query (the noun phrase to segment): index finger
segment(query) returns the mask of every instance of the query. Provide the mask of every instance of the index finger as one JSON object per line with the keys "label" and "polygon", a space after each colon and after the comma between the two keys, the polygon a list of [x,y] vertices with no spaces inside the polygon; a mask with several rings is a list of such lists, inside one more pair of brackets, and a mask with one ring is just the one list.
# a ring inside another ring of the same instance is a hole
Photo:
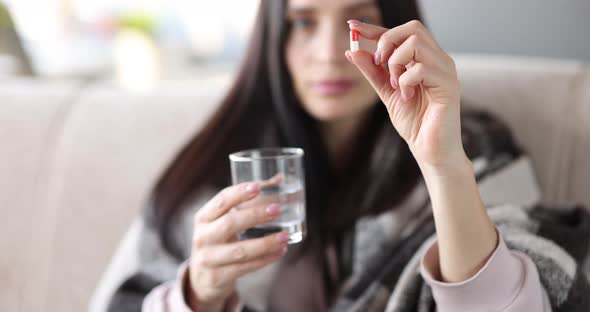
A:
{"label": "index finger", "polygon": [[378,41],[381,36],[386,32],[390,30],[387,28],[371,24],[363,23],[359,21],[355,20],[349,20],[348,23],[350,25],[350,29],[353,29],[359,31],[360,35],[364,38],[376,41]]}
{"label": "index finger", "polygon": [[260,185],[256,182],[246,182],[227,187],[218,193],[201,208],[195,215],[195,220],[199,222],[211,222],[221,217],[234,207],[257,196],[260,190]]}
{"label": "index finger", "polygon": [[354,20],[348,21],[350,29],[353,29],[358,31],[362,37],[377,41],[377,51],[380,51],[379,55],[380,59],[376,60],[375,64],[382,64],[388,56],[396,49],[404,43],[407,39],[413,35],[419,35],[430,47],[439,47],[438,44],[432,35],[420,21],[414,20],[408,22],[390,29]]}
{"label": "index finger", "polygon": [[[423,24],[416,19],[390,29],[371,24],[364,23],[354,20],[348,21],[350,29],[357,30],[361,36],[367,39],[378,41],[378,45],[382,44],[381,37],[386,33],[387,41],[392,43],[397,47],[401,45],[407,39],[411,36],[420,33],[425,32],[426,30]],[[426,39],[430,39],[428,35]]]}
{"label": "index finger", "polygon": [[259,181],[261,189],[263,189],[266,187],[272,186],[276,186],[284,182],[284,174],[282,173],[277,173],[277,174],[270,178],[266,180]]}

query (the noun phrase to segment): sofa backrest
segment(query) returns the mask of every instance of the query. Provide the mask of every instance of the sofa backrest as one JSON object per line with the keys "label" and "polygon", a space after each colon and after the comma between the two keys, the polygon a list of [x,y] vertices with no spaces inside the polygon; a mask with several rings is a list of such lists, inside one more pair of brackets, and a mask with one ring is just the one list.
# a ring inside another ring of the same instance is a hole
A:
{"label": "sofa backrest", "polygon": [[520,57],[482,56],[461,55],[455,57],[462,86],[462,93],[465,105],[490,111],[510,126],[519,145],[531,155],[543,196],[544,202],[548,204],[583,203],[586,207],[590,207],[590,165],[585,163],[590,151],[590,67],[581,62]]}
{"label": "sofa backrest", "polygon": [[[104,85],[87,86],[76,82],[53,82],[30,80],[0,80],[0,142],[0,215],[0,249],[3,254],[0,258],[0,311],[86,311],[89,300],[119,241],[143,205],[150,188],[176,152],[197,131],[212,112],[231,79],[225,76],[201,81],[167,83],[152,93],[140,96],[127,94]],[[574,62],[539,59],[456,55],[456,60],[462,85],[464,104],[491,111],[507,122],[514,131],[517,141],[531,154],[546,203],[581,202],[590,207],[590,193],[587,189],[590,179],[590,166],[585,163],[590,147],[590,71],[587,66]]]}

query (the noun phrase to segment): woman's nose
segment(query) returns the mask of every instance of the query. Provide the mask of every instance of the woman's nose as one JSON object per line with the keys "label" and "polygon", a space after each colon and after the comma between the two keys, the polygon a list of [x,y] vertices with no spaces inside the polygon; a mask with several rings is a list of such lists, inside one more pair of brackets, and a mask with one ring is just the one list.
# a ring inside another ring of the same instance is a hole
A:
{"label": "woman's nose", "polygon": [[343,27],[339,27],[335,25],[331,25],[322,28],[317,34],[314,47],[315,50],[314,55],[318,63],[344,63],[346,60],[344,53],[346,51],[348,42],[349,41],[348,34]]}

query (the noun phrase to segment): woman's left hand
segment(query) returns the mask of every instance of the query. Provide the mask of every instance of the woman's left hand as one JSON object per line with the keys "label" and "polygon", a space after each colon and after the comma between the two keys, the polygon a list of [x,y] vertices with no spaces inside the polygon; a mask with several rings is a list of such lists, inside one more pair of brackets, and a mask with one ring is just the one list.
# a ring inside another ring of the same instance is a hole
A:
{"label": "woman's left hand", "polygon": [[349,22],[350,28],[358,31],[362,37],[379,42],[374,55],[362,50],[356,52],[346,51],[347,58],[358,67],[374,88],[387,108],[392,124],[401,136],[408,144],[415,158],[421,166],[428,166],[437,169],[450,168],[464,164],[466,158],[461,141],[460,116],[460,87],[454,61],[439,45],[423,24],[415,20],[391,29],[351,20]]}

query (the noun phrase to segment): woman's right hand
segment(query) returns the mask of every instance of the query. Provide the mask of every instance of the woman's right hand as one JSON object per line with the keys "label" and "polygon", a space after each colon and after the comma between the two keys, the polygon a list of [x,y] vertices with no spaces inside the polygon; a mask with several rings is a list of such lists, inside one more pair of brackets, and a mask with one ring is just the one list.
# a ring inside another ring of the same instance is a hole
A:
{"label": "woman's right hand", "polygon": [[260,193],[261,183],[251,182],[230,186],[222,190],[203,206],[195,215],[191,257],[189,263],[189,274],[190,284],[188,298],[189,303],[194,309],[198,304],[199,310],[220,311],[228,298],[232,295],[235,290],[236,280],[243,275],[261,268],[279,259],[285,254],[288,240],[288,233],[282,232],[259,238],[238,241],[238,233],[253,227],[274,220],[280,213],[279,203],[266,204],[237,210],[233,208],[256,197]]}

